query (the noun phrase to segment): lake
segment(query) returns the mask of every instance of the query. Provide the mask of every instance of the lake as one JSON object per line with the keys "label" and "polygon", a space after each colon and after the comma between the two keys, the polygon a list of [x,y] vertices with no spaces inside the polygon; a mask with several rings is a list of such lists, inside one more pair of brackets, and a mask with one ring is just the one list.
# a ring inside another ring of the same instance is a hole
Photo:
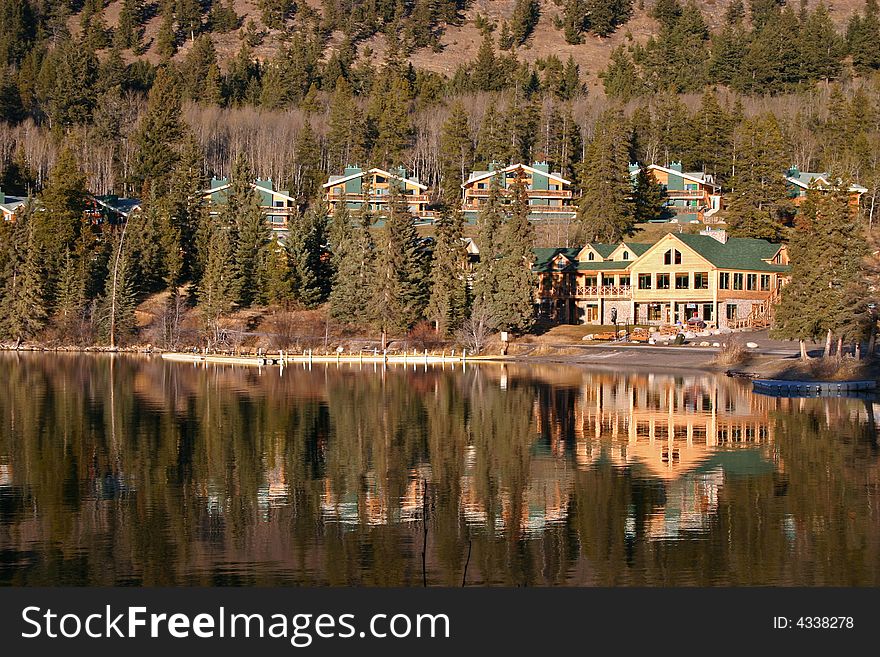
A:
{"label": "lake", "polygon": [[479,586],[880,585],[880,459],[875,422],[880,406],[862,399],[782,399],[752,394],[749,383],[701,371],[656,372],[541,365],[394,366],[342,364],[263,368],[170,363],[154,357],[71,354],[1,353],[0,376],[6,391],[0,398],[0,585],[232,585]]}

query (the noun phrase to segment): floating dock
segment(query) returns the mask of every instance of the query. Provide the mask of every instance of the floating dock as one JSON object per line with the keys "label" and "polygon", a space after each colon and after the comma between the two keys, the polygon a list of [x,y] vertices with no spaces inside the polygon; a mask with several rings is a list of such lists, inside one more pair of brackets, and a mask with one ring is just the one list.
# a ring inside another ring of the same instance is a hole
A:
{"label": "floating dock", "polygon": [[766,395],[799,397],[808,396],[839,396],[864,395],[876,391],[877,385],[876,380],[848,381],[794,381],[771,379],[754,379],[753,384],[753,391]]}
{"label": "floating dock", "polygon": [[326,354],[269,354],[253,356],[170,352],[161,354],[162,359],[177,362],[223,364],[259,366],[329,363],[371,363],[394,364],[455,364],[476,359],[465,353],[442,355],[415,352],[387,354],[368,352],[357,354],[348,353]]}

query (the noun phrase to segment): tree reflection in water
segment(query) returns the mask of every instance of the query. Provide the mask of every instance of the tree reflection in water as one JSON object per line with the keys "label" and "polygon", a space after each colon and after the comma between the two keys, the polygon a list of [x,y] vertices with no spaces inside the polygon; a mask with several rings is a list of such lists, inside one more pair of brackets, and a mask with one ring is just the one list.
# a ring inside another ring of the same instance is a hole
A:
{"label": "tree reflection in water", "polygon": [[668,374],[544,366],[390,367],[350,365],[262,369],[174,364],[153,358],[72,355],[2,354],[0,370],[8,392],[0,398],[0,583],[15,585],[422,585],[423,509],[428,509],[427,579],[430,585],[460,586],[469,548],[468,585],[724,585],[733,584],[880,585],[880,493],[874,405],[861,400],[829,399],[786,400],[753,395],[746,384],[703,372]]}

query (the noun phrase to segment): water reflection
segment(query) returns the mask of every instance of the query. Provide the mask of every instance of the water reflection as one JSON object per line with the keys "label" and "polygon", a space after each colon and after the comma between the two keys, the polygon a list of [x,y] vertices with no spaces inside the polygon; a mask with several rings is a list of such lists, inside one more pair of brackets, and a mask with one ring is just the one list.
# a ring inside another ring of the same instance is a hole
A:
{"label": "water reflection", "polygon": [[880,584],[880,493],[874,404],[865,400],[756,397],[743,383],[697,371],[679,375],[543,366],[532,367],[404,368],[338,365],[268,369],[172,364],[153,358],[2,354],[0,372],[9,389],[0,401],[0,584],[206,584],[421,585],[423,528],[428,528],[427,581],[435,585],[489,585]]}

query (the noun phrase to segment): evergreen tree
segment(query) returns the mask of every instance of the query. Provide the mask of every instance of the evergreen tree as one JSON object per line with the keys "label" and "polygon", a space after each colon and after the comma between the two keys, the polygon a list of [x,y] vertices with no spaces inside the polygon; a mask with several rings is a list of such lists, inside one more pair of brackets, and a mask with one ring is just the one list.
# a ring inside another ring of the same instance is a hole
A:
{"label": "evergreen tree", "polygon": [[232,241],[233,234],[228,224],[208,218],[207,222],[209,226],[206,249],[206,261],[198,290],[199,308],[205,328],[211,331],[215,342],[221,339],[221,318],[234,309],[240,289],[234,255],[234,247]]}
{"label": "evergreen tree", "polygon": [[773,336],[801,341],[801,357],[806,357],[805,340],[835,335],[845,340],[862,340],[871,322],[867,306],[869,295],[865,282],[865,259],[868,251],[864,228],[850,203],[847,185],[842,183],[832,192],[810,191],[798,217],[798,228],[792,235],[789,250],[792,265],[790,282],[782,289],[780,302],[777,306],[773,331]]}
{"label": "evergreen tree", "polygon": [[534,233],[529,220],[528,198],[523,181],[518,179],[511,185],[511,211],[501,227],[499,250],[495,265],[497,288],[489,306],[492,325],[499,330],[523,332],[529,329],[533,321],[534,283],[530,267],[533,259]]}
{"label": "evergreen tree", "polygon": [[644,92],[644,87],[633,62],[625,47],[621,45],[612,50],[610,61],[606,69],[599,74],[604,86],[605,94],[612,98],[626,102]]}
{"label": "evergreen tree", "polygon": [[404,151],[410,146],[414,133],[409,112],[410,104],[410,90],[405,80],[393,69],[386,69],[382,86],[373,97],[381,99],[378,112],[374,111],[370,118],[375,123],[376,137],[373,146],[373,159],[381,166],[389,167],[398,164],[402,161]]}
{"label": "evergreen tree", "polygon": [[666,210],[664,197],[661,186],[655,181],[645,165],[641,165],[634,180],[632,197],[633,205],[633,218],[636,223],[643,223],[662,219]]}
{"label": "evergreen tree", "polygon": [[433,322],[438,333],[445,336],[453,335],[467,316],[468,296],[466,271],[467,263],[467,254],[462,237],[462,222],[460,212],[453,210],[444,210],[436,223],[436,242],[434,247],[431,271],[431,289],[429,302],[425,314]]}
{"label": "evergreen tree", "polygon": [[397,187],[393,186],[388,205],[388,213],[383,231],[378,236],[375,271],[371,288],[370,315],[383,337],[390,333],[408,330],[420,317],[425,307],[427,290],[419,238],[404,198]]}
{"label": "evergreen tree", "polygon": [[783,237],[783,225],[790,210],[785,173],[787,169],[783,135],[776,119],[771,113],[744,121],[738,140],[736,174],[733,179],[727,223],[732,236],[759,238],[777,241]]}
{"label": "evergreen tree", "polygon": [[441,190],[441,200],[446,207],[453,208],[460,206],[462,193],[461,185],[466,179],[473,164],[474,148],[470,133],[468,114],[461,101],[457,101],[453,104],[448,118],[443,124],[440,138],[441,178],[440,184]]}
{"label": "evergreen tree", "polygon": [[142,32],[141,26],[144,18],[144,5],[143,0],[122,0],[117,27],[114,35],[116,44],[121,48],[135,50],[139,50],[141,44]]}
{"label": "evergreen tree", "polygon": [[63,43],[47,60],[51,60],[51,86],[48,92],[47,113],[52,124],[68,131],[73,126],[84,124],[90,121],[95,105],[95,90],[98,73],[98,60],[93,51],[87,44],[75,42],[71,40]]}
{"label": "evergreen tree", "polygon": [[[192,134],[188,134],[183,143],[179,157],[171,174],[169,192],[164,201],[168,211],[169,226],[164,232],[167,240],[175,236],[180,240],[177,248],[166,247],[166,257],[171,258],[179,257],[180,263],[179,278],[180,282],[187,279],[198,281],[205,259],[197,247],[197,235],[199,228],[207,214],[207,208],[203,193],[208,182],[203,171],[204,152]],[[176,267],[170,263],[166,263],[166,270],[175,271]],[[206,238],[202,244],[208,244]]]}
{"label": "evergreen tree", "polygon": [[261,16],[263,24],[272,29],[282,29],[285,21],[292,15],[295,10],[295,2],[292,0],[258,0],[258,6],[261,11]]}
{"label": "evergreen tree", "polygon": [[82,271],[81,264],[74,253],[69,248],[64,257],[59,277],[54,314],[52,320],[63,338],[79,337],[76,330],[77,326],[82,321],[86,302],[85,278]]}
{"label": "evergreen tree", "polygon": [[349,213],[337,211],[334,215],[333,241],[333,255],[335,267],[332,290],[330,296],[330,315],[335,321],[345,324],[356,324],[366,319],[364,311],[365,297],[369,292],[374,279],[375,248],[370,230],[371,220],[368,206],[364,205],[350,233],[344,230],[344,219]]}
{"label": "evergreen tree", "polygon": [[866,0],[864,14],[860,15],[854,13],[851,17],[847,27],[846,35],[848,47],[851,54],[854,68],[862,73],[880,69],[880,50],[877,46],[880,41],[880,12],[878,8],[877,0]]}
{"label": "evergreen tree", "polygon": [[164,61],[168,61],[173,57],[177,50],[177,41],[174,29],[175,20],[174,13],[174,4],[173,0],[163,0],[161,4],[161,20],[157,37],[157,52]]}
{"label": "evergreen tree", "polygon": [[485,202],[481,205],[476,224],[477,234],[477,246],[481,255],[474,273],[473,288],[473,307],[488,313],[498,286],[498,275],[496,257],[501,248],[500,239],[500,231],[503,219],[501,208],[501,201],[498,175],[490,177],[489,193]]}
{"label": "evergreen tree", "polygon": [[[181,78],[180,83],[181,92],[186,98],[201,104],[207,104],[210,97],[208,85],[211,75],[217,75],[217,56],[213,41],[206,33],[196,39],[180,67]],[[215,76],[214,85],[217,81]]]}
{"label": "evergreen tree", "polygon": [[344,78],[337,78],[335,89],[330,101],[327,138],[328,164],[331,172],[341,172],[345,166],[360,163],[363,156],[360,146],[362,130],[350,86]]}
{"label": "evergreen tree", "polygon": [[0,312],[2,312],[2,330],[5,335],[15,340],[17,346],[23,341],[36,335],[46,324],[48,315],[44,282],[45,276],[41,251],[35,224],[33,220],[33,206],[18,216],[8,244],[4,245],[8,252],[5,262],[6,267],[3,276],[5,282],[0,300]]}
{"label": "evergreen tree", "polygon": [[287,245],[291,270],[290,277],[293,298],[302,305],[308,308],[316,307],[327,300],[330,290],[332,271],[327,262],[327,212],[322,206],[310,210],[298,217],[291,227]]}
{"label": "evergreen tree", "polygon": [[200,0],[176,0],[175,15],[177,24],[183,39],[187,38],[194,42],[196,34],[200,32],[201,28],[201,5]]}
{"label": "evergreen tree", "polygon": [[524,43],[532,33],[537,25],[540,15],[540,5],[537,0],[516,0],[511,19],[511,35],[515,45],[520,45]]}
{"label": "evergreen tree", "polygon": [[59,155],[49,177],[49,183],[40,196],[43,210],[35,214],[33,218],[34,238],[39,246],[46,279],[45,292],[50,304],[54,301],[56,285],[64,256],[69,246],[77,243],[84,228],[83,216],[86,208],[86,189],[84,176],[77,165],[76,158],[70,149],[65,147]]}
{"label": "evergreen tree", "polygon": [[494,105],[488,105],[479,128],[475,158],[486,165],[493,163],[505,163],[509,152],[508,141],[508,135],[505,124]]}
{"label": "evergreen tree", "polygon": [[234,239],[232,247],[235,266],[238,306],[247,307],[260,300],[265,298],[266,264],[267,248],[271,239],[271,231],[266,222],[261,209],[259,193],[253,188],[253,174],[244,155],[239,155],[233,166],[225,204],[221,214],[223,224],[229,227]]}
{"label": "evergreen tree", "polygon": [[134,188],[140,189],[146,181],[162,194],[168,187],[168,177],[177,162],[177,145],[184,136],[181,118],[181,95],[178,83],[172,71],[167,68],[161,68],[158,73],[149,94],[146,110],[139,123],[133,139],[137,148],[131,177]]}
{"label": "evergreen tree", "polygon": [[844,40],[838,33],[832,21],[826,5],[821,0],[812,13],[802,19],[799,37],[801,68],[799,76],[802,80],[826,80],[836,77],[840,72],[842,65],[841,61],[845,53],[846,47]]}
{"label": "evergreen tree", "polygon": [[212,0],[210,12],[208,18],[208,27],[212,32],[227,33],[234,31],[239,27],[240,19],[234,8],[234,0],[226,0],[225,5],[223,0]]}
{"label": "evergreen tree", "polygon": [[581,181],[582,195],[578,211],[579,235],[582,241],[616,242],[631,233],[633,227],[632,186],[629,171],[629,136],[623,114],[618,110],[607,110],[598,119],[593,140],[588,147],[581,168]]}
{"label": "evergreen tree", "polygon": [[109,31],[106,24],[103,11],[103,0],[84,0],[83,7],[80,13],[80,18],[81,36],[83,43],[88,45],[91,50],[100,50],[110,45]]}

